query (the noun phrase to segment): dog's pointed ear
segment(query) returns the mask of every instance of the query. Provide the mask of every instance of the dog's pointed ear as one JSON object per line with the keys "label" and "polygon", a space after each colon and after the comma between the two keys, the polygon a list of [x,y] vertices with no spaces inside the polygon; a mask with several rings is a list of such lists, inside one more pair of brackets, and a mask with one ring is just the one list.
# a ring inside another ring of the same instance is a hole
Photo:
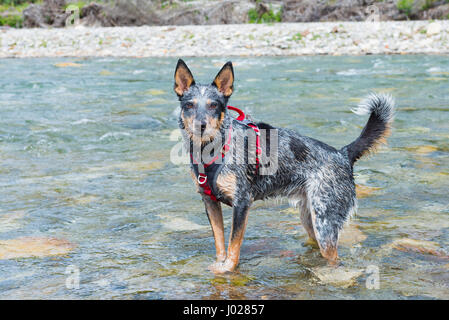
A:
{"label": "dog's pointed ear", "polygon": [[174,86],[174,90],[179,97],[183,96],[183,95],[191,86],[195,84],[195,82],[191,72],[185,63],[182,59],[179,59],[176,68],[174,76],[175,83]]}
{"label": "dog's pointed ear", "polygon": [[230,97],[233,92],[234,73],[233,69],[232,62],[229,61],[224,65],[215,78],[212,84],[213,85],[227,98]]}

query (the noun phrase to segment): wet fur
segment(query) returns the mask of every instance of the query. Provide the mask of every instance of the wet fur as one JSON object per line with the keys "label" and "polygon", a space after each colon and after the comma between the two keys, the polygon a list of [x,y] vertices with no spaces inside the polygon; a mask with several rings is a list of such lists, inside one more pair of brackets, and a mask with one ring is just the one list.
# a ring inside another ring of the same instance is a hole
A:
{"label": "wet fur", "polygon": [[[287,197],[293,205],[299,206],[302,223],[311,238],[317,242],[323,257],[334,263],[338,259],[337,250],[339,235],[344,224],[356,210],[357,204],[353,172],[354,162],[369,153],[374,151],[379,144],[384,142],[389,133],[393,116],[394,101],[388,96],[373,93],[354,111],[359,114],[370,114],[369,119],[360,136],[352,143],[338,150],[322,142],[300,134],[290,129],[279,128],[260,122],[258,128],[276,130],[278,135],[278,170],[271,175],[252,175],[254,165],[248,163],[247,158],[241,159],[242,155],[235,152],[230,155],[232,161],[226,162],[217,180],[220,195],[233,205],[233,221],[226,260],[217,257],[217,262],[211,269],[219,273],[234,270],[237,265],[250,206],[254,201],[275,197]],[[205,97],[210,100],[219,102],[219,107],[216,113],[209,115],[207,122],[215,136],[200,140],[193,139],[191,135],[185,136],[187,144],[201,143],[202,147],[217,140],[223,141],[232,122],[232,147],[244,146],[245,150],[243,158],[248,150],[248,141],[240,138],[248,134],[248,128],[233,119],[226,107],[232,88],[221,89],[214,84],[208,85],[192,85],[180,96],[181,114],[179,121],[181,129],[186,129],[193,124],[187,124],[187,118],[183,114],[185,101],[199,100]],[[269,154],[274,142],[267,138],[261,140],[263,152]],[[206,196],[206,208],[211,206]],[[221,215],[221,207],[216,215]],[[182,62],[182,67],[188,67]],[[228,63],[228,68],[233,66]],[[220,243],[218,247],[225,245]]]}

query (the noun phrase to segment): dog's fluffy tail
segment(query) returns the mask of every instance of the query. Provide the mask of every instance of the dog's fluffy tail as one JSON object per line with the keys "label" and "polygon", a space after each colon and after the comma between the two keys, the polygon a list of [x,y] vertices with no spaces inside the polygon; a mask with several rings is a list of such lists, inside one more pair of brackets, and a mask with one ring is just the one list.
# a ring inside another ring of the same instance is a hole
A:
{"label": "dog's fluffy tail", "polygon": [[342,152],[347,154],[352,165],[354,163],[363,156],[376,151],[378,146],[386,143],[386,139],[390,134],[390,130],[394,114],[394,99],[389,95],[380,94],[376,93],[372,93],[364,100],[361,103],[357,108],[352,110],[355,113],[359,115],[370,114],[369,120],[368,121],[359,137],[352,143],[342,148]]}

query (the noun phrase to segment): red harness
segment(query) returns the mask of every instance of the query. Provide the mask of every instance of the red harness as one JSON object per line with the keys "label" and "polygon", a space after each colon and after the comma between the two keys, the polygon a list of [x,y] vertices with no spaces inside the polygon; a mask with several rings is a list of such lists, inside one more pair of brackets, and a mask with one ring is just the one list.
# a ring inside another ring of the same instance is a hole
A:
{"label": "red harness", "polygon": [[[231,123],[227,140],[223,146],[220,153],[207,163],[198,163],[194,158],[192,154],[190,154],[192,162],[200,168],[201,165],[204,169],[202,173],[198,168],[198,175],[197,179],[199,186],[203,189],[203,193],[207,195],[214,201],[218,201],[217,197],[213,192],[208,182],[208,177],[206,173],[208,167],[214,164],[219,158],[223,159],[230,148],[232,129],[232,125]],[[258,172],[260,163],[260,156],[262,152],[260,144],[260,131],[257,125],[253,122],[248,119],[243,111],[235,107],[227,106],[228,110],[236,111],[239,115],[235,120],[241,122],[244,124],[253,129],[256,135],[256,156],[255,173],[257,176]]]}

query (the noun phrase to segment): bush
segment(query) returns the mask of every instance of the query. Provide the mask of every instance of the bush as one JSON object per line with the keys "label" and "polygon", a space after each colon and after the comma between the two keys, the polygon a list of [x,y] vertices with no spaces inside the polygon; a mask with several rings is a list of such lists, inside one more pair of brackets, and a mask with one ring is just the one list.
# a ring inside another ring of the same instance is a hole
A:
{"label": "bush", "polygon": [[22,0],[0,0],[0,12],[9,11],[17,11],[21,12],[31,4],[34,3],[39,3],[43,1],[41,0],[24,1]]}
{"label": "bush", "polygon": [[66,9],[70,6],[74,6],[78,7],[81,12],[81,10],[85,5],[86,7],[86,5],[85,1],[79,1],[75,2],[67,3],[65,7],[63,8]]}
{"label": "bush", "polygon": [[422,10],[426,10],[432,7],[434,3],[438,1],[439,0],[425,0],[425,2],[422,7]]}
{"label": "bush", "polygon": [[413,9],[414,0],[399,0],[397,3],[397,7],[400,11],[404,13],[409,17],[411,15],[412,7]]}
{"label": "bush", "polygon": [[282,18],[282,11],[280,11],[276,13],[274,13],[272,9],[265,13],[260,16],[256,9],[252,8],[248,12],[249,23],[266,23],[281,22]]}
{"label": "bush", "polygon": [[20,27],[22,27],[23,21],[23,19],[21,15],[9,15],[5,16],[0,16],[0,26]]}

